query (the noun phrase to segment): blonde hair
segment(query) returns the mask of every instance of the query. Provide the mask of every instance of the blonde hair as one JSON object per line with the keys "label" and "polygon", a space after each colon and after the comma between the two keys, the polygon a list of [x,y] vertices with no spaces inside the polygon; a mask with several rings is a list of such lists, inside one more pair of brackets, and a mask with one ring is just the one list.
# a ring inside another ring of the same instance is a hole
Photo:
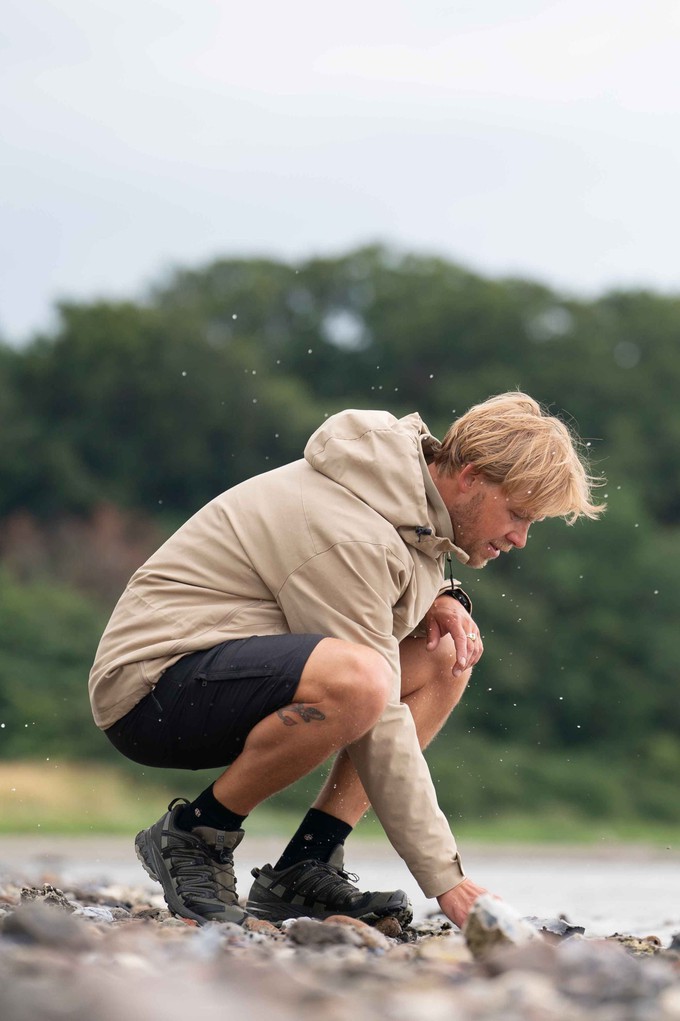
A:
{"label": "blonde hair", "polygon": [[502,485],[504,492],[522,511],[532,518],[563,517],[572,525],[580,516],[595,518],[606,509],[606,504],[595,505],[591,498],[593,487],[604,483],[604,479],[590,475],[581,440],[559,419],[550,415],[532,398],[522,392],[510,392],[495,396],[471,408],[451,425],[441,445],[434,455],[434,461],[443,473],[451,474],[470,463],[492,482]]}

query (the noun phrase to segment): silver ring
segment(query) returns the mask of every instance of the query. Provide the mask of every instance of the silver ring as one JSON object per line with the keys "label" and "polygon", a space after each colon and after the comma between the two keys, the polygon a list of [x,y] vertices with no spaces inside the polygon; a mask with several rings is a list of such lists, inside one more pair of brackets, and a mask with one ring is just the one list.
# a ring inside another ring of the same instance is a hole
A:
{"label": "silver ring", "polygon": [[467,638],[472,641],[475,641],[477,637],[478,636],[474,633],[467,633]]}

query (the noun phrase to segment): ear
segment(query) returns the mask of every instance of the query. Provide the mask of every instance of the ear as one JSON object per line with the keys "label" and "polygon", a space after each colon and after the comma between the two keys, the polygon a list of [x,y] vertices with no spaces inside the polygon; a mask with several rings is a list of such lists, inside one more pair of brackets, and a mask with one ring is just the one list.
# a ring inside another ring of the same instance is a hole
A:
{"label": "ear", "polygon": [[466,464],[458,474],[458,484],[462,492],[469,493],[478,484],[480,476],[479,472],[473,464]]}

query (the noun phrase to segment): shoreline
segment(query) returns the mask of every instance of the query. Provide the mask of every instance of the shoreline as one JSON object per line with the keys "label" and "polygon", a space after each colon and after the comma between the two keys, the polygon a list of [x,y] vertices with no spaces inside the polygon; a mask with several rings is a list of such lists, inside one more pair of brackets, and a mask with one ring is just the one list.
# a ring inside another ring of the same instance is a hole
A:
{"label": "shoreline", "polygon": [[[584,925],[590,934],[603,936],[613,932],[654,933],[666,941],[680,930],[680,850],[636,845],[495,845],[471,843],[462,847],[465,870],[476,882],[506,900],[523,915],[542,917],[566,916],[572,923]],[[135,854],[132,834],[125,836],[12,835],[0,837],[0,876],[35,883],[121,885],[159,893],[159,887],[146,876]],[[416,919],[423,919],[439,912],[436,900],[425,898],[404,863],[385,840],[354,839],[346,845],[347,869],[360,875],[359,888],[372,890],[403,889],[412,901]],[[286,842],[284,836],[246,835],[235,860],[239,894],[246,896],[252,881],[251,868],[276,860]]]}

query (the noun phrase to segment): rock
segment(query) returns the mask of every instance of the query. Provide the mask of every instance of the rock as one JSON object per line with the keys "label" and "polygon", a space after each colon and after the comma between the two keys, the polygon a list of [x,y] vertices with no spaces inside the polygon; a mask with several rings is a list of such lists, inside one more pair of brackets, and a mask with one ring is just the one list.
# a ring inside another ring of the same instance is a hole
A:
{"label": "rock", "polygon": [[71,903],[60,889],[46,883],[41,887],[23,887],[21,891],[21,902],[40,902],[50,906],[59,907],[68,912],[72,912],[76,910],[76,905]]}
{"label": "rock", "polygon": [[339,915],[333,915],[324,920],[322,924],[327,925],[337,924],[351,927],[357,932],[361,940],[361,944],[369,949],[378,950],[388,950],[391,944],[385,935],[375,928],[360,920],[349,916]]}
{"label": "rock", "polygon": [[421,937],[431,935],[440,935],[444,933],[453,931],[453,923],[440,914],[430,916],[424,921],[411,923],[409,930]]}
{"label": "rock", "polygon": [[502,948],[519,945],[540,938],[535,928],[525,920],[509,905],[488,894],[482,894],[475,902],[468,916],[463,931],[468,948],[475,958],[484,959]]}
{"label": "rock", "polygon": [[[167,918],[169,913],[166,908],[161,908],[151,907],[147,905],[140,905],[132,909],[132,917],[136,919],[143,919],[157,921]],[[193,920],[185,919],[181,919],[182,922],[191,924]],[[193,924],[198,924],[194,922]]]}
{"label": "rock", "polygon": [[485,960],[484,964],[486,973],[490,975],[496,975],[511,971],[526,971],[546,975],[554,979],[557,973],[558,967],[557,948],[552,941],[536,940],[516,946],[509,946],[500,950]]}
{"label": "rock", "polygon": [[472,981],[456,987],[456,1005],[461,1015],[455,1015],[457,1021],[472,1019],[483,1021],[574,1021],[578,1016],[570,1008],[570,1004],[558,992],[546,976],[529,972],[506,972],[493,981]]}
{"label": "rock", "polygon": [[309,918],[298,918],[287,929],[287,936],[295,943],[302,946],[315,947],[338,945],[363,946],[363,941],[361,936],[354,927],[343,924],[324,922]]}
{"label": "rock", "polygon": [[524,917],[524,920],[534,927],[542,936],[554,942],[571,937],[575,935],[585,935],[585,929],[583,926],[573,925],[563,918],[549,919],[542,919],[532,916]]}
{"label": "rock", "polygon": [[663,989],[672,982],[673,972],[669,966],[659,961],[633,957],[621,946],[608,940],[591,941],[567,941],[556,948],[557,958],[557,969],[556,982],[562,992],[582,1004],[591,1005],[614,1002],[623,1003],[640,1000],[654,1000]]}
{"label": "rock", "polygon": [[441,962],[456,966],[470,963],[472,959],[471,952],[460,934],[452,934],[435,937],[425,940],[417,950],[419,958],[426,961]]}
{"label": "rock", "polygon": [[251,916],[247,916],[243,923],[243,928],[249,931],[267,935],[275,939],[282,939],[282,932],[272,923],[264,919],[259,919]]}
{"label": "rock", "polygon": [[668,988],[662,992],[658,1000],[659,1012],[659,1016],[670,1021],[679,1021],[680,1017],[680,986],[676,986]]}
{"label": "rock", "polygon": [[2,920],[2,934],[20,942],[54,947],[66,950],[80,951],[89,949],[92,945],[92,936],[83,922],[77,921],[73,916],[59,912],[41,902],[37,901],[23,905]]}
{"label": "rock", "polygon": [[395,917],[388,916],[375,921],[374,928],[385,936],[394,939],[401,937],[403,933],[401,925]]}
{"label": "rock", "polygon": [[616,933],[606,938],[607,940],[618,943],[632,954],[638,956],[643,956],[654,955],[658,953],[663,949],[661,941],[657,936],[649,936],[641,938],[628,935]]}
{"label": "rock", "polygon": [[108,923],[112,923],[114,920],[113,912],[109,909],[104,907],[89,906],[78,908],[73,912],[73,917],[81,917],[89,920]]}

